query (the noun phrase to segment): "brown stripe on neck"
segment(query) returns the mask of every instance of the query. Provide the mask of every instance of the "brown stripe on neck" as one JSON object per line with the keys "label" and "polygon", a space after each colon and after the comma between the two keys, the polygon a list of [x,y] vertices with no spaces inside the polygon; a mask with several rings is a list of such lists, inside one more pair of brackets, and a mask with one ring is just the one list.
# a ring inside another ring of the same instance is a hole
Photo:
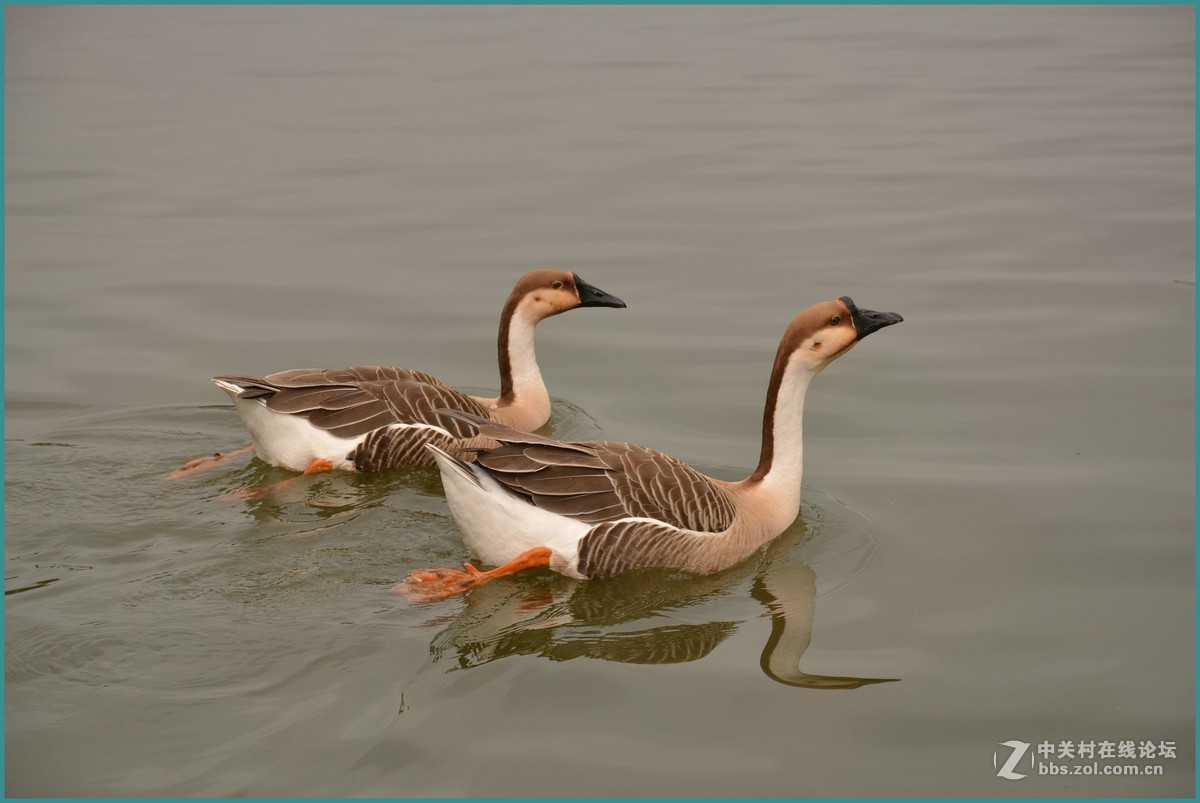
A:
{"label": "brown stripe on neck", "polygon": [[502,405],[511,405],[515,400],[515,393],[513,385],[511,358],[509,346],[511,324],[518,306],[524,296],[524,292],[518,292],[519,288],[514,290],[507,300],[503,308],[500,320],[498,339],[498,353],[500,380],[500,394],[497,402]]}
{"label": "brown stripe on neck", "polygon": [[822,329],[833,315],[849,315],[850,311],[842,301],[818,303],[803,311],[792,320],[781,339],[774,362],[764,410],[762,444],[759,466],[747,481],[756,482],[763,480],[771,469],[775,453],[775,419],[781,385],[788,365],[793,354],[800,349],[807,339]]}
{"label": "brown stripe on neck", "polygon": [[747,482],[761,482],[770,471],[774,456],[774,428],[777,403],[782,380],[795,345],[786,335],[780,344],[774,361],[763,414],[762,441],[759,464],[753,474],[748,478]]}

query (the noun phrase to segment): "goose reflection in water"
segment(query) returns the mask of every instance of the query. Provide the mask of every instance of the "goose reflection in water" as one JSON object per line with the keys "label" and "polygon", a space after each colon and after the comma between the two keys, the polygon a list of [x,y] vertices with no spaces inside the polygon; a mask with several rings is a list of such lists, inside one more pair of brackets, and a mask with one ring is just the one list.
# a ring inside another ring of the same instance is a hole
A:
{"label": "goose reflection in water", "polygon": [[693,617],[687,611],[717,597],[734,595],[751,578],[750,595],[765,607],[773,626],[759,664],[770,679],[789,686],[817,689],[852,689],[899,679],[813,675],[798,666],[811,641],[816,595],[816,574],[810,566],[784,554],[802,538],[805,528],[800,522],[756,564],[753,560],[715,575],[697,576],[662,570],[642,570],[603,580],[580,582],[545,573],[545,579],[486,584],[473,590],[462,613],[433,620],[432,625],[445,625],[429,646],[434,662],[454,661],[450,671],[468,669],[513,655],[539,655],[559,662],[581,657],[632,664],[673,664],[701,660],[733,633],[744,620],[680,621],[648,627],[638,626],[670,614],[675,620],[704,617],[698,609]]}

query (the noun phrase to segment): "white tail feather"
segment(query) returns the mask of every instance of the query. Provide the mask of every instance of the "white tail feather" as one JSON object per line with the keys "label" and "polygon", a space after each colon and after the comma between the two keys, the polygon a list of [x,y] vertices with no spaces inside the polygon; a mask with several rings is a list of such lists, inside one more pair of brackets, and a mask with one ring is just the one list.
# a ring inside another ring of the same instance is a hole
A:
{"label": "white tail feather", "polygon": [[442,472],[452,471],[471,481],[476,485],[482,487],[480,481],[465,463],[433,444],[427,443],[424,447],[432,453],[439,467]]}

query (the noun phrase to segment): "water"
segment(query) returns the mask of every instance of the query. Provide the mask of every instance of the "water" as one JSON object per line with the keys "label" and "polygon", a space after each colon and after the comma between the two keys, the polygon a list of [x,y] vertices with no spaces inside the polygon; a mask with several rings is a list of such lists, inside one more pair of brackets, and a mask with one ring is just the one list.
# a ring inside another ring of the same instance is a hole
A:
{"label": "water", "polygon": [[[1189,8],[11,8],[7,9],[5,790],[9,796],[868,795],[1191,796],[1194,776],[1194,11]],[[433,472],[314,476],[262,502],[225,502],[222,492],[289,476],[253,460],[175,483],[160,476],[188,458],[248,442],[212,374],[380,363],[419,368],[472,391],[495,390],[495,326],[501,301],[521,272],[546,265],[571,269],[629,303],[628,309],[573,311],[539,328],[539,358],[554,400],[553,435],[639,441],[730,479],[754,467],[765,382],[779,334],[800,308],[844,294],[907,319],[867,340],[817,378],[808,399],[803,519],[767,551],[712,579],[651,574],[588,584],[535,572],[450,601],[418,606],[386,592],[411,570],[466,558]],[[1163,767],[1153,776],[996,776],[1009,742],[1174,741],[1177,757],[1098,763]]]}

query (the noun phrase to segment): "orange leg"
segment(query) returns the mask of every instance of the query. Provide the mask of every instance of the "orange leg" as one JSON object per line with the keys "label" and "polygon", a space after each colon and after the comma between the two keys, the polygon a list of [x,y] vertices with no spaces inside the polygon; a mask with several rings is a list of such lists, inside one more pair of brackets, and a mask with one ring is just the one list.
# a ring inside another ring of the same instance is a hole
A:
{"label": "orange leg", "polygon": [[228,460],[254,450],[254,445],[252,444],[241,449],[223,453],[216,453],[210,456],[204,456],[190,460],[180,467],[164,475],[164,479],[176,479],[212,469],[218,467]]}
{"label": "orange leg", "polygon": [[321,473],[333,470],[333,465],[331,461],[324,459],[313,459],[309,465],[301,474],[267,486],[253,486],[233,491],[222,495],[225,499],[240,499],[255,500],[264,498],[274,491],[280,490],[293,484],[303,476]]}
{"label": "orange leg", "polygon": [[488,571],[480,571],[469,563],[463,563],[464,571],[449,569],[418,570],[411,573],[408,580],[392,588],[392,593],[408,594],[418,601],[430,601],[463,593],[481,584],[531,568],[549,567],[552,553],[547,547],[536,547],[525,552],[504,565]]}

